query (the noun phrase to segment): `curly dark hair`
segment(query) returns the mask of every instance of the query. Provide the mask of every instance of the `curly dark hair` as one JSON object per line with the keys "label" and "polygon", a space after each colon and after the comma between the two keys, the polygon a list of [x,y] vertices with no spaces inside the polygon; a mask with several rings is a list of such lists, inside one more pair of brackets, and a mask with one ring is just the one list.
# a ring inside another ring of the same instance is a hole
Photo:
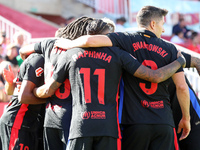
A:
{"label": "curly dark hair", "polygon": [[113,29],[111,29],[112,27],[111,25],[105,22],[101,19],[94,19],[93,21],[89,23],[86,29],[87,30],[87,34],[90,35],[102,34],[104,31],[109,30],[110,30],[111,33]]}
{"label": "curly dark hair", "polygon": [[88,17],[85,16],[81,17],[73,21],[69,24],[62,28],[58,29],[56,33],[56,37],[60,37],[65,38],[72,40],[73,40],[83,35],[87,35],[87,33],[86,29],[89,23],[93,21],[95,19]]}

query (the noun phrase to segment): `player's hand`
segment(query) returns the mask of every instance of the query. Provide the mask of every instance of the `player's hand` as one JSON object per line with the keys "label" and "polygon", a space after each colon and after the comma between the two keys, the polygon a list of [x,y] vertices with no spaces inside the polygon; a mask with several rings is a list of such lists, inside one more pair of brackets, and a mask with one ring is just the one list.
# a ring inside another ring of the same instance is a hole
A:
{"label": "player's hand", "polygon": [[54,42],[54,47],[58,47],[64,49],[70,49],[71,47],[70,46],[71,40],[67,39],[61,39],[63,38],[56,40],[55,44]]}
{"label": "player's hand", "polygon": [[189,134],[191,129],[190,120],[190,119],[187,120],[182,118],[179,123],[178,128],[177,134],[178,132],[179,134],[182,130],[181,138],[180,136],[179,140],[182,140],[186,138]]}
{"label": "player's hand", "polygon": [[9,65],[8,68],[8,70],[4,68],[3,73],[5,79],[8,83],[12,84],[15,77],[14,73],[13,73],[11,65]]}
{"label": "player's hand", "polygon": [[185,63],[182,65],[183,69],[186,65],[186,61],[185,58],[182,54],[180,50],[179,50],[177,54],[177,58],[181,57]]}

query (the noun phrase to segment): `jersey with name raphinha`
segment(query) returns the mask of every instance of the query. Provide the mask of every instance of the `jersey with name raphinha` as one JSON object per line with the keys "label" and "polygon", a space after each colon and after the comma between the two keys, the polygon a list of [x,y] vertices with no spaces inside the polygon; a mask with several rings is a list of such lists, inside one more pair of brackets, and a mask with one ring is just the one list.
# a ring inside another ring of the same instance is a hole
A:
{"label": "jersey with name raphinha", "polygon": [[[41,116],[42,110],[40,109],[44,109],[44,105],[42,104],[35,105],[25,104],[21,104],[18,99],[18,89],[19,88],[15,87],[15,90],[11,100],[1,118],[1,121],[5,123],[6,125],[11,126],[18,129],[24,130],[33,131],[37,130],[40,124],[39,123],[43,116]],[[24,80],[28,80],[34,83],[37,87],[43,85],[44,83],[44,75],[43,70],[44,72],[44,58],[39,54],[32,54],[21,64],[17,77],[17,82],[21,82]]]}
{"label": "jersey with name raphinha", "polygon": [[[171,107],[170,105],[168,89],[168,84],[170,83],[170,79],[160,83],[153,83],[131,76],[128,72],[124,71],[122,76],[124,81],[124,99],[120,96],[120,103],[123,104],[123,109],[118,111],[122,111],[122,115],[121,122],[123,124],[165,124],[169,125],[174,126]],[[149,31],[145,30],[141,30],[134,33],[112,33],[108,34],[108,36],[112,42],[113,46],[117,46],[133,55],[139,62],[148,67],[154,70],[158,68],[162,67],[172,62],[177,59],[177,50],[174,45],[166,42],[159,38],[157,38],[155,34]],[[181,68],[177,72],[184,70]]]}
{"label": "jersey with name raphinha", "polygon": [[109,48],[105,48],[91,48],[85,49],[77,48],[69,50],[61,57],[56,66],[53,77],[57,82],[62,82],[65,78],[65,77],[69,72],[69,78],[72,89],[72,119],[71,123],[69,139],[72,139],[80,137],[97,136],[110,136],[116,138],[122,138],[119,131],[118,112],[118,92],[120,77],[121,79],[122,68],[126,69],[132,76],[141,64],[132,56],[128,53],[123,51],[116,47]]}
{"label": "jersey with name raphinha", "polygon": [[[45,116],[44,127],[50,127],[60,129],[68,129],[70,125],[71,115],[71,98],[70,85],[69,81],[68,76],[65,76],[65,81],[63,81],[61,86],[59,88],[55,93],[55,94],[48,98],[49,101],[47,101],[46,106],[46,111]],[[54,47],[54,42],[55,44],[56,39],[48,39],[41,42],[35,44],[34,50],[38,53],[43,54],[45,59],[45,67],[44,71],[45,81],[46,84],[51,77],[53,73],[54,66],[58,60],[60,55],[64,55],[63,54],[66,50]]]}

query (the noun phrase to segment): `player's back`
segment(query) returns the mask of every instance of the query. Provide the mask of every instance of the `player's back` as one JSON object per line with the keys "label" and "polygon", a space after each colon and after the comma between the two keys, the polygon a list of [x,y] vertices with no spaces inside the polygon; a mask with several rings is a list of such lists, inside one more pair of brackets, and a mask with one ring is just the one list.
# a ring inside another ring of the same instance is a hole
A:
{"label": "player's back", "polygon": [[[34,131],[38,128],[39,122],[39,118],[41,111],[41,109],[45,109],[43,104],[32,105],[28,104],[21,104],[18,99],[18,93],[19,95],[18,89],[16,84],[15,90],[10,102],[7,107],[1,118],[1,119],[5,124],[9,126],[13,126],[15,128],[23,128],[30,131]],[[21,82],[24,80],[28,80],[36,84],[37,87],[42,85],[43,83],[44,85],[44,76],[43,72],[44,64],[44,59],[41,55],[37,54],[32,54],[21,64],[17,77],[17,82]],[[20,123],[16,124],[17,121],[18,123],[20,119],[22,121],[20,125]]]}
{"label": "player's back", "polygon": [[[57,128],[61,129],[65,128],[65,129],[70,126],[71,114],[71,97],[69,80],[68,79],[66,75],[66,80],[61,83],[63,83],[55,93],[55,94],[48,98],[46,109],[45,121],[44,126],[47,127]],[[54,44],[57,39],[48,39],[41,42],[35,44],[35,48],[34,46],[36,52],[39,53],[43,54],[45,61],[44,69],[45,75],[44,73],[45,79],[45,83],[49,83],[48,82],[51,77],[52,76],[54,67],[58,60],[60,55],[62,55],[66,50],[58,48],[59,47],[54,47]]]}
{"label": "player's back", "polygon": [[[119,83],[122,71],[122,68],[129,70],[130,74],[134,75],[134,73],[140,65],[134,58],[127,53],[123,51],[118,48],[90,48],[86,49],[76,48],[66,52],[61,59],[63,64],[57,66],[57,68],[64,68],[63,70],[68,70],[73,102],[72,107],[73,112],[71,124],[70,134],[69,138],[75,138],[85,136],[111,136],[117,138],[119,137],[117,115],[117,109],[118,91]],[[61,70],[62,75],[64,71]]]}
{"label": "player's back", "polygon": [[[129,73],[125,72],[123,73],[124,85],[124,101],[123,108],[122,119],[122,124],[133,124],[137,123],[141,124],[167,124],[173,126],[174,125],[170,108],[169,97],[168,89],[167,88],[170,81],[169,79],[163,82],[159,83],[153,83],[131,76]],[[131,34],[127,33],[122,33],[112,34],[112,32],[109,36],[114,46],[118,46],[131,54],[136,57],[139,62],[148,67],[155,70],[168,64],[175,60],[177,56],[177,51],[175,47],[171,44],[166,42],[159,38],[153,33],[147,30],[143,30]],[[178,70],[182,72],[182,69]]]}

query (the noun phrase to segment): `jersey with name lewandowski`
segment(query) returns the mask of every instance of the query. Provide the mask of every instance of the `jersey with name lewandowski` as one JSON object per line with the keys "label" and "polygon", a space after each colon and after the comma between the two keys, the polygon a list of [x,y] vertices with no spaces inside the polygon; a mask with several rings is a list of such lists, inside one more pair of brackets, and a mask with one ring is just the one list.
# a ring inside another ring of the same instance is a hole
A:
{"label": "jersey with name lewandowski", "polygon": [[[47,127],[60,129],[64,129],[68,130],[70,125],[71,115],[71,103],[72,105],[71,98],[70,85],[68,77],[66,74],[65,79],[62,83],[62,84],[55,93],[55,94],[48,98],[49,101],[47,101],[46,106],[46,110],[44,123],[44,127]],[[48,39],[41,42],[35,44],[34,49],[37,53],[43,54],[45,59],[45,66],[44,64],[45,70],[44,68],[45,83],[49,82],[48,81],[51,77],[53,73],[54,66],[58,60],[60,55],[62,55],[66,50],[58,48],[54,48],[54,44],[56,40],[57,39]]]}
{"label": "jersey with name lewandowski", "polygon": [[[11,100],[6,109],[6,110],[1,117],[1,121],[5,123],[6,125],[11,126],[18,129],[32,131],[36,131],[36,129],[38,129],[41,119],[45,116],[41,116],[44,108],[43,104],[34,105],[26,104],[21,104],[18,99],[18,90],[15,86],[15,90]],[[33,82],[37,87],[43,85],[44,83],[44,72],[43,74],[44,68],[43,70],[44,64],[44,59],[41,55],[37,54],[31,54],[21,65],[17,76],[17,80],[18,82],[22,82],[23,80],[27,80]]]}
{"label": "jersey with name lewandowski", "polygon": [[69,73],[69,78],[72,89],[72,116],[69,139],[72,139],[80,137],[95,136],[110,136],[116,138],[121,137],[119,130],[118,117],[118,109],[117,111],[118,103],[118,91],[119,83],[122,71],[122,68],[126,69],[132,76],[141,64],[132,56],[128,53],[123,51],[116,47],[109,48],[105,47],[106,48],[91,48],[85,49],[77,48],[69,50],[62,56],[55,67],[55,71],[53,77],[56,81],[61,82],[64,80],[65,76]]}
{"label": "jersey with name lewandowski", "polygon": [[[170,79],[160,83],[153,83],[131,76],[128,72],[124,71],[122,76],[124,81],[124,99],[120,96],[120,104],[123,104],[123,109],[118,111],[122,111],[122,116],[121,120],[120,120],[122,124],[165,124],[170,125],[174,127],[174,124],[170,102],[168,90],[168,84],[170,83]],[[158,68],[162,67],[172,62],[177,59],[177,50],[174,45],[166,42],[159,38],[157,38],[155,34],[147,30],[143,30],[133,33],[112,33],[108,34],[108,36],[112,42],[113,46],[117,46],[133,55],[139,62],[148,67],[154,70]],[[181,68],[177,72],[184,70]]]}

